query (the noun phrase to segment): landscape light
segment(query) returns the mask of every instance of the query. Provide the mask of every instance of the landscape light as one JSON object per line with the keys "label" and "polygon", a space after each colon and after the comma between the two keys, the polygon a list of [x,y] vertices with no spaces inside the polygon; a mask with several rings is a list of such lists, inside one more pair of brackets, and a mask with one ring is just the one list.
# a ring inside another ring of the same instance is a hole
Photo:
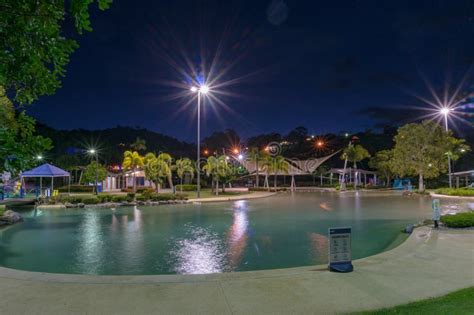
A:
{"label": "landscape light", "polygon": [[239,153],[239,149],[235,148],[233,149],[233,153],[238,154]]}
{"label": "landscape light", "polygon": [[318,141],[317,144],[318,147],[322,147],[324,144],[322,141]]}
{"label": "landscape light", "polygon": [[95,154],[96,152],[96,150],[95,149],[91,149],[87,151],[91,154]]}
{"label": "landscape light", "polygon": [[243,159],[243,155],[241,154],[239,154],[238,157],[239,160],[242,160]]}
{"label": "landscape light", "polygon": [[44,158],[40,155],[39,155],[37,156],[36,157],[37,160],[41,160]]}

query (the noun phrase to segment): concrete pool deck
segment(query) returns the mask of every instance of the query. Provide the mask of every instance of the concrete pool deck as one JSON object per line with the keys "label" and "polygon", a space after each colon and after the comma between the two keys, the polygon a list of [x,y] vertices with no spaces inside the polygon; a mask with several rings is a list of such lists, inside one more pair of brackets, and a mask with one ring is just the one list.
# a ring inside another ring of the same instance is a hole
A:
{"label": "concrete pool deck", "polygon": [[474,230],[433,230],[423,226],[417,229],[402,245],[390,251],[354,261],[355,271],[346,275],[327,272],[324,265],[275,270],[202,275],[109,276],[66,275],[29,272],[0,267],[0,313],[11,314],[68,314],[75,313],[86,314],[153,314],[249,314],[317,313],[332,314],[382,308],[446,294],[457,289],[474,286]]}

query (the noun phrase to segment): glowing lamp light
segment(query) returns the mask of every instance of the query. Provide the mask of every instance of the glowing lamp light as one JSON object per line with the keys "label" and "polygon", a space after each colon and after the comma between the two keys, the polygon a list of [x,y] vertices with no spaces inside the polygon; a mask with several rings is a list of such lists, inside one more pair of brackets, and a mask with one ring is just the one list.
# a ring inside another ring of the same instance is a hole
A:
{"label": "glowing lamp light", "polygon": [[95,149],[91,149],[87,151],[91,154],[95,154],[96,152],[96,150]]}
{"label": "glowing lamp light", "polygon": [[242,160],[243,159],[243,155],[241,154],[239,154],[238,157],[239,160]]}
{"label": "glowing lamp light", "polygon": [[200,93],[205,94],[209,92],[209,87],[206,85],[202,85],[199,90]]}
{"label": "glowing lamp light", "polygon": [[240,151],[236,148],[234,148],[233,151],[233,153],[238,154],[239,152]]}
{"label": "glowing lamp light", "polygon": [[36,157],[37,160],[41,160],[44,158],[40,155],[39,155],[37,156]]}
{"label": "glowing lamp light", "polygon": [[192,93],[193,92],[194,93],[198,91],[198,88],[194,86],[193,85],[190,89]]}
{"label": "glowing lamp light", "polygon": [[318,141],[317,144],[318,147],[322,147],[324,144],[322,141]]}
{"label": "glowing lamp light", "polygon": [[446,115],[448,115],[451,110],[452,109],[448,107],[444,107],[440,109],[441,114]]}
{"label": "glowing lamp light", "polygon": [[204,150],[204,154],[207,155],[209,154],[209,152],[206,148],[206,150]]}

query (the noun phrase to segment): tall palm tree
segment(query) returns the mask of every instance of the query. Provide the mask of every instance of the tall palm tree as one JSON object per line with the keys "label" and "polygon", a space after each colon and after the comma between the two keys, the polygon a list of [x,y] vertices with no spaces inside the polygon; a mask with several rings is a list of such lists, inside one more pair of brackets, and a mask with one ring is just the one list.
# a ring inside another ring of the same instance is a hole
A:
{"label": "tall palm tree", "polygon": [[263,150],[261,150],[257,147],[251,147],[247,155],[250,161],[255,163],[256,167],[256,172],[255,176],[256,186],[258,189],[259,185],[259,166],[260,162],[264,162],[265,158],[269,155]]}
{"label": "tall palm tree", "polygon": [[274,175],[274,188],[276,192],[277,186],[277,175],[279,172],[288,173],[289,164],[288,163],[283,156],[280,155],[276,156],[272,156],[270,155],[265,159],[264,164],[266,168],[268,173],[273,173]]}
{"label": "tall palm tree", "polygon": [[153,153],[149,153],[144,158],[145,162],[144,169],[146,178],[154,182],[155,183],[157,192],[159,192],[159,190],[164,178],[168,178],[168,175],[171,171],[168,164],[164,160],[157,158]]}
{"label": "tall palm tree", "polygon": [[203,167],[203,171],[207,174],[206,175],[212,178],[213,186],[215,182],[215,185],[216,189],[215,190],[215,194],[218,195],[219,185],[219,178],[224,177],[225,177],[228,171],[228,165],[226,157],[223,154],[222,156],[216,157],[212,156],[208,158],[206,163]]}
{"label": "tall palm tree", "polygon": [[174,170],[176,170],[177,175],[180,179],[180,190],[182,194],[183,178],[185,174],[189,174],[191,176],[191,180],[193,178],[195,169],[194,170],[193,162],[188,158],[184,158],[176,160],[175,164],[173,167]]}
{"label": "tall palm tree", "polygon": [[144,158],[136,151],[125,151],[124,154],[124,159],[122,163],[122,168],[125,170],[132,170],[133,182],[133,188],[135,193],[136,191],[136,171],[144,166]]}
{"label": "tall palm tree", "polygon": [[134,143],[133,143],[129,146],[134,150],[138,152],[143,151],[145,151],[147,147],[146,146],[146,142],[145,140],[138,137],[137,137]]}
{"label": "tall palm tree", "polygon": [[167,174],[168,183],[170,188],[171,189],[173,190],[172,171],[172,165],[173,159],[171,155],[167,153],[160,153],[156,158],[162,161],[168,165],[169,172]]}
{"label": "tall palm tree", "polygon": [[[347,165],[347,162],[353,162],[353,165],[354,169],[357,169],[357,162],[359,162],[365,159],[370,157],[369,153],[365,148],[360,145],[355,145],[351,143],[344,149],[342,156],[341,154],[341,159],[345,160],[344,168],[344,172],[343,176],[345,176],[346,169]],[[354,189],[356,189],[357,185],[357,179],[355,174],[354,183]]]}

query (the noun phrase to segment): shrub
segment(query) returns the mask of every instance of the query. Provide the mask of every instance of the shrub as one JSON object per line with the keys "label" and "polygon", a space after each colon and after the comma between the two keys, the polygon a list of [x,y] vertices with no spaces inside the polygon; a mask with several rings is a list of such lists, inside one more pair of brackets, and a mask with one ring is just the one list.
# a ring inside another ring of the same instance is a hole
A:
{"label": "shrub", "polygon": [[474,212],[462,212],[464,213],[460,213],[453,215],[445,215],[441,217],[441,222],[442,222],[449,227],[458,228],[470,227],[474,227]]}
{"label": "shrub", "polygon": [[197,189],[197,185],[191,184],[184,184],[182,185],[176,185],[176,191],[196,191]]}
{"label": "shrub", "polygon": [[142,195],[138,195],[134,198],[138,201],[142,201],[145,202],[143,201],[147,201],[150,199],[146,197],[148,196]]}
{"label": "shrub", "polygon": [[135,193],[127,193],[127,200],[129,201],[133,201],[135,198]]}
{"label": "shrub", "polygon": [[[70,190],[70,192],[75,192],[82,193],[80,192],[87,193],[87,192],[92,193],[94,190],[94,186],[78,185],[71,185]],[[69,190],[68,186],[64,186],[57,189],[60,192],[69,192]]]}
{"label": "shrub", "polygon": [[3,215],[4,211],[5,213],[6,207],[5,205],[0,205],[0,216]]}
{"label": "shrub", "polygon": [[153,193],[154,191],[154,189],[150,187],[140,187],[139,189],[138,187],[136,192],[139,194],[149,193]]}
{"label": "shrub", "polygon": [[[60,196],[58,201],[59,201],[63,203],[73,203],[73,204],[77,203],[81,203],[84,197],[80,196]],[[50,200],[54,200],[54,197],[50,199]]]}
{"label": "shrub", "polygon": [[107,194],[101,194],[97,196],[99,197],[98,198],[101,203],[109,202],[113,201],[112,200],[113,195]]}
{"label": "shrub", "polygon": [[128,201],[128,196],[124,195],[113,195],[111,201],[114,202],[123,202]]}
{"label": "shrub", "polygon": [[96,196],[93,196],[89,197],[85,197],[82,199],[82,203],[87,204],[85,205],[98,204],[100,200]]}
{"label": "shrub", "polygon": [[186,198],[187,197],[183,194],[176,193],[178,194],[161,193],[159,194],[155,193],[150,196],[150,200],[155,201],[160,201],[179,200],[185,200]]}
{"label": "shrub", "polygon": [[472,188],[440,188],[435,191],[436,194],[440,194],[454,196],[473,196],[474,198],[474,189]]}

